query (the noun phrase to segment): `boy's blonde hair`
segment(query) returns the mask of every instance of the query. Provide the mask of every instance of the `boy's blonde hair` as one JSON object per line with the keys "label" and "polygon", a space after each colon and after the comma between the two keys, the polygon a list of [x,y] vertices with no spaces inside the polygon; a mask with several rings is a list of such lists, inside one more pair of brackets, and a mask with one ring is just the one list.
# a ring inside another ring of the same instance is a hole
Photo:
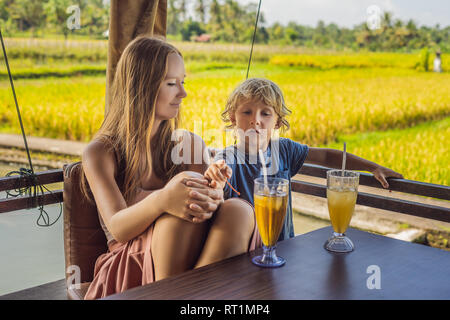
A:
{"label": "boy's blonde hair", "polygon": [[[291,112],[287,107],[285,103],[281,89],[273,82],[267,79],[261,78],[251,78],[246,80],[236,87],[229,97],[227,101],[225,109],[221,115],[223,122],[231,122],[231,116],[236,110],[239,104],[250,101],[259,101],[269,106],[273,107],[278,117],[280,129],[287,130],[290,128],[289,122],[285,119],[287,115],[291,114]],[[232,123],[226,127],[229,128],[233,128]]]}

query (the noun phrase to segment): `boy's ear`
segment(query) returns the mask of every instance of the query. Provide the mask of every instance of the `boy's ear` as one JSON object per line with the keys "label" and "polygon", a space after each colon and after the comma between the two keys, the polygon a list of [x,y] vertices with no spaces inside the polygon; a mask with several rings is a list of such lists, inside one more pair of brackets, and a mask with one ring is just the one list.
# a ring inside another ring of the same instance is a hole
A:
{"label": "boy's ear", "polygon": [[236,113],[232,112],[230,114],[230,120],[233,126],[236,125],[236,121],[235,114]]}
{"label": "boy's ear", "polygon": [[276,122],[275,129],[280,129],[282,125],[282,121],[280,117],[278,117],[277,124]]}

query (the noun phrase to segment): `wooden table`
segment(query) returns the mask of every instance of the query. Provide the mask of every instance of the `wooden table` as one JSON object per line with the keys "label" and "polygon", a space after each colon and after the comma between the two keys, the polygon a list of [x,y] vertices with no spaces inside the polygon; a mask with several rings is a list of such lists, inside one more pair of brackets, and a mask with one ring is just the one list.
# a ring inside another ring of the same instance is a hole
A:
{"label": "wooden table", "polygon": [[264,300],[281,299],[289,300],[294,299],[450,299],[450,252],[413,243],[398,240],[353,229],[348,229],[347,234],[355,243],[355,251],[347,254],[335,254],[324,250],[323,244],[332,232],[331,227],[327,227],[278,243],[277,253],[287,260],[285,266],[276,269],[260,268],[252,264],[251,257],[261,253],[262,249],[235,257],[144,286],[131,289],[123,293],[110,296],[106,299],[223,299],[260,299]]}

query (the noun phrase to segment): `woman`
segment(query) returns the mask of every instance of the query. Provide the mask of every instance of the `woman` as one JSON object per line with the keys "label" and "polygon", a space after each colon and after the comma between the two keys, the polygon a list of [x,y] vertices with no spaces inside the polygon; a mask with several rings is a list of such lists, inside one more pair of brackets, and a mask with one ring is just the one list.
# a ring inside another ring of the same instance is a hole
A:
{"label": "woman", "polygon": [[[82,158],[83,172],[82,187],[86,196],[92,195],[98,208],[100,221],[107,237],[109,250],[97,259],[93,281],[84,299],[95,299],[168,277],[193,268],[202,266],[254,249],[259,243],[252,207],[240,199],[223,200],[223,191],[211,188],[203,176],[207,163],[194,164],[194,145],[201,145],[204,153],[205,145],[201,138],[190,133],[184,135],[185,139],[173,141],[172,137],[178,125],[182,100],[187,96],[184,86],[185,69],[181,53],[173,46],[163,41],[147,37],[140,37],[129,44],[119,60],[112,88],[113,95],[110,108],[100,129],[84,151]],[[172,159],[172,151],[177,144],[181,144],[181,150],[191,150],[191,160],[177,165]]]}

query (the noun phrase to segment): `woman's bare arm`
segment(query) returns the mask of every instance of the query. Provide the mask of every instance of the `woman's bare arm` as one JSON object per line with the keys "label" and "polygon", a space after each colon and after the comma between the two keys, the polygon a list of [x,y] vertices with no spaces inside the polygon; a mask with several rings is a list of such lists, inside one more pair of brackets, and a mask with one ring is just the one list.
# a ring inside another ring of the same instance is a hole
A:
{"label": "woman's bare arm", "polygon": [[128,207],[124,198],[115,180],[115,173],[117,169],[113,153],[107,150],[103,143],[96,141],[92,141],[87,147],[83,153],[82,160],[83,168],[91,190],[94,196],[98,210],[112,236],[119,242],[126,242],[140,234],[164,212],[164,206],[160,190],[146,196],[143,200]]}
{"label": "woman's bare arm", "polygon": [[[212,188],[205,179],[193,180],[187,181],[187,185],[191,187],[193,190],[190,194],[189,208],[198,212],[203,212],[203,215],[193,219],[193,222],[200,223],[212,217],[212,214],[223,201],[223,188],[221,189]],[[191,147],[191,163],[187,164],[187,170],[197,172],[203,175],[206,171],[208,169],[210,160],[206,145],[202,138],[194,133],[190,133],[190,144],[184,147]]]}
{"label": "woman's bare arm", "polygon": [[[186,171],[179,173],[168,182],[164,188],[151,192],[141,194],[142,200],[135,199],[133,204],[128,207],[124,198],[115,180],[116,165],[113,153],[108,151],[101,142],[91,142],[85,150],[82,158],[84,170],[100,214],[108,229],[116,240],[123,243],[128,241],[143,233],[162,213],[168,213],[184,220],[191,221],[195,218],[204,218],[205,212],[211,212],[216,210],[219,204],[214,200],[207,201],[203,199],[195,200],[196,196],[191,192],[198,189],[194,187],[189,187],[186,183],[189,179],[202,180],[203,176],[199,173]],[[191,199],[202,206],[194,210],[188,205]]]}

